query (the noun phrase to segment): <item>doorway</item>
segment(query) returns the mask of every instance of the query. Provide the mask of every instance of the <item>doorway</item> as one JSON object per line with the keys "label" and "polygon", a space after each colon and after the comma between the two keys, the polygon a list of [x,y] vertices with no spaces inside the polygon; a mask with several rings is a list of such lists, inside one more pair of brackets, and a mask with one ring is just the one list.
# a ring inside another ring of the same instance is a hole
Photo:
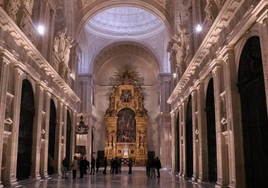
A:
{"label": "doorway", "polygon": [[55,153],[55,144],[56,126],[56,109],[54,101],[51,98],[50,103],[50,114],[49,131],[49,145],[48,152],[49,156],[48,161],[48,174],[52,174],[54,173],[54,169]]}
{"label": "doorway", "polygon": [[209,82],[207,90],[206,101],[206,107],[205,112],[206,110],[207,126],[207,137],[208,157],[208,177],[210,182],[216,182],[217,180],[217,156],[216,137],[216,133],[215,116],[215,112],[214,95],[214,91],[213,80],[212,78]]}
{"label": "doorway", "polygon": [[262,188],[267,186],[268,172],[268,135],[267,114],[265,90],[262,62],[261,51],[259,37],[254,36],[254,37],[249,38],[244,47],[240,58],[238,76],[238,89],[240,94],[241,106],[242,120],[243,140],[244,158],[244,162],[246,185],[247,188]]}
{"label": "doorway", "polygon": [[186,162],[187,176],[188,178],[192,178],[193,174],[193,139],[192,122],[192,104],[191,95],[188,102],[187,110],[186,123]]}
{"label": "doorway", "polygon": [[28,80],[23,80],[22,88],[21,101],[20,117],[19,130],[18,147],[17,168],[17,179],[20,180],[27,179],[29,178],[31,174],[32,154],[33,122],[34,117],[35,113],[34,102],[34,95],[31,84]]}

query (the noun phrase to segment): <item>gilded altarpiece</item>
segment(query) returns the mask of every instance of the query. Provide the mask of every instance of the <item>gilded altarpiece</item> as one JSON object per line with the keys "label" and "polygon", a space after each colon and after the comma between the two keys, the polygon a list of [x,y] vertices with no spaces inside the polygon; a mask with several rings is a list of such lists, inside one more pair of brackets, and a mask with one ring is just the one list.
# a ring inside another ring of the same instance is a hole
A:
{"label": "gilded altarpiece", "polygon": [[117,86],[114,86],[110,96],[109,107],[106,112],[105,121],[106,125],[105,130],[105,154],[108,160],[116,157],[124,159],[134,159],[136,165],[144,165],[147,159],[147,122],[148,120],[147,111],[144,107],[144,99],[141,88],[135,84],[137,82],[131,82],[131,76],[128,75],[123,77]]}

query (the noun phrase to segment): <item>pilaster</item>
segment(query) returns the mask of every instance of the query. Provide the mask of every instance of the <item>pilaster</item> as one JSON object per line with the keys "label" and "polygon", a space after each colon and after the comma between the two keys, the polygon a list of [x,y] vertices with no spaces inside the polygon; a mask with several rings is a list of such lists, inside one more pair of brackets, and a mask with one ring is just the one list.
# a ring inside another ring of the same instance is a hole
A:
{"label": "pilaster", "polygon": [[239,94],[237,90],[237,86],[236,85],[238,77],[236,73],[236,69],[234,53],[234,48],[227,48],[226,51],[224,67],[224,79],[226,94],[226,96],[222,96],[225,106],[223,106],[223,109],[226,109],[226,117],[223,117],[227,120],[226,141],[228,145],[229,171],[229,178],[230,176],[229,185],[230,188],[241,187],[245,187],[245,181],[243,151],[243,147],[242,126],[240,100]]}
{"label": "pilaster", "polygon": [[216,140],[217,148],[217,175],[218,175],[216,184],[215,188],[223,188],[228,187],[228,181],[227,164],[225,164],[226,156],[226,149],[224,141],[224,136],[222,135],[221,118],[222,114],[221,101],[221,96],[220,98],[221,90],[221,72],[222,68],[220,65],[216,65],[213,70],[213,77],[214,91],[215,111],[215,118],[216,132],[216,136],[217,142]]}
{"label": "pilaster", "polygon": [[17,184],[16,174],[17,168],[17,164],[18,144],[19,126],[20,116],[21,98],[22,88],[22,84],[23,76],[24,72],[18,67],[13,68],[14,74],[13,89],[14,95],[13,102],[12,106],[11,115],[13,122],[11,131],[12,133],[9,138],[9,143],[8,148],[10,148],[8,151],[8,155],[6,155],[11,157],[7,158],[6,164],[5,175],[5,184],[8,185],[13,185]]}
{"label": "pilaster", "polygon": [[62,140],[61,142],[62,136],[62,126],[63,112],[62,114],[63,108],[63,102],[58,100],[57,111],[57,119],[55,143],[55,152],[54,157],[55,155],[54,164],[54,169],[55,173],[61,174],[61,162],[62,160],[61,155],[62,149],[61,151],[62,145]]}
{"label": "pilaster", "polygon": [[187,176],[186,171],[186,149],[185,145],[186,137],[186,107],[187,105],[184,99],[182,102],[182,104],[180,112],[182,118],[181,119],[181,127],[180,131],[181,133],[181,141],[180,139],[181,143],[181,170],[180,172],[182,177],[186,177]]}
{"label": "pilaster", "polygon": [[[77,120],[76,115],[76,111],[72,111],[72,115],[71,113],[72,119],[72,125],[71,132],[72,130],[71,135],[71,139],[70,143],[71,141],[71,145],[70,148],[71,146],[70,152],[72,157],[74,156],[76,143],[76,118]],[[72,158],[71,159],[72,161]]]}
{"label": "pilaster", "polygon": [[[5,116],[6,108],[7,90],[9,74],[9,65],[10,61],[2,54],[0,56],[0,76],[1,74],[0,81],[0,169],[2,169],[2,162],[3,146],[4,128]],[[2,173],[1,175],[2,170],[0,170],[0,188],[2,187],[2,183],[1,179]]]}
{"label": "pilaster", "polygon": [[176,162],[176,157],[177,159],[176,155],[177,151],[176,153],[176,137],[177,139],[176,132],[176,117],[174,109],[171,113],[171,140],[172,138],[171,143],[171,154],[172,158],[171,167],[172,172],[175,173],[177,170],[176,165],[177,167]]}
{"label": "pilaster", "polygon": [[[62,149],[62,160],[65,157],[67,157],[69,161],[69,156],[66,156],[66,149],[67,145],[66,147],[67,131],[67,106],[65,103],[63,106],[63,119],[62,123],[63,121],[62,126],[63,126],[62,129],[63,132],[62,133],[63,138]],[[70,147],[69,145],[68,147]]]}
{"label": "pilaster", "polygon": [[191,91],[192,101],[192,123],[193,147],[193,174],[192,181],[197,181],[199,172],[199,166],[198,153],[199,148],[198,141],[198,128],[196,112],[197,112],[197,92],[195,88],[191,88],[192,92]]}
{"label": "pilaster", "polygon": [[51,95],[50,91],[46,90],[44,92],[44,107],[43,105],[44,113],[44,120],[43,124],[44,128],[44,139],[42,144],[41,157],[41,171],[40,173],[42,178],[48,178],[48,168],[47,170],[48,164],[48,156],[49,138],[49,134],[50,110],[50,105]]}
{"label": "pilaster", "polygon": [[31,176],[33,178],[40,179],[40,171],[39,173],[40,167],[40,160],[41,140],[41,132],[42,122],[43,114],[42,116],[43,102],[43,93],[44,89],[42,85],[39,83],[37,83],[35,89],[36,87],[35,100],[35,114],[34,118],[33,135],[32,157]]}
{"label": "pilaster", "polygon": [[205,124],[206,124],[206,120],[205,117],[206,117],[204,109],[205,109],[205,100],[204,85],[203,81],[198,80],[200,81],[199,82],[197,86],[197,107],[198,135],[199,153],[199,172],[198,181],[199,183],[204,182],[208,180],[208,162],[207,160],[208,156],[206,151],[207,149],[207,132]]}
{"label": "pilaster", "polygon": [[[267,47],[268,43],[268,12],[266,11],[265,10],[265,14],[262,19],[258,20],[259,22],[259,29],[260,37],[261,53],[262,57],[263,71],[264,75],[265,89],[266,99],[268,99],[268,51]],[[266,100],[266,101],[267,113],[268,111],[268,100]]]}

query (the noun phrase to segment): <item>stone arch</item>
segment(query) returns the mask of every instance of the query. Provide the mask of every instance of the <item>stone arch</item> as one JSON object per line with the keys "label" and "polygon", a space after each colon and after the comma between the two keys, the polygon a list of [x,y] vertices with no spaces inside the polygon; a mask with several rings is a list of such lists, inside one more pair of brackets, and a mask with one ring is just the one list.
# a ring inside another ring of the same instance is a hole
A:
{"label": "stone arch", "polygon": [[140,1],[112,0],[105,0],[103,1],[95,1],[89,4],[88,5],[76,18],[76,23],[78,23],[76,33],[76,37],[74,38],[78,39],[81,31],[83,27],[84,28],[86,24],[93,16],[102,11],[110,8],[124,6],[129,6],[143,9],[153,14],[161,20],[169,31],[170,36],[172,36],[173,26],[173,20],[171,16],[167,10],[158,3],[154,1],[150,1],[146,2],[144,1]]}
{"label": "stone arch", "polygon": [[238,78],[238,82],[237,84],[240,96],[242,123],[243,146],[244,154],[244,167],[245,171],[246,187],[255,187],[257,188],[266,186],[266,181],[268,177],[268,149],[267,145],[268,139],[268,127],[266,100],[264,79],[263,72],[262,58],[261,54],[260,41],[259,37],[254,36],[249,38],[244,47],[242,51],[241,57],[239,63]]}
{"label": "stone arch", "polygon": [[[101,67],[106,61],[119,55],[122,55],[123,53],[135,55],[137,56],[143,53],[147,56],[146,58],[147,62],[151,62],[153,65],[151,66],[156,66],[160,71],[159,61],[149,49],[143,45],[139,44],[141,43],[134,42],[128,43],[130,42],[117,42],[109,45],[102,49],[100,53],[94,58],[93,68],[93,72],[96,74],[98,73]],[[119,51],[119,48],[123,48],[121,49]],[[128,47],[129,49],[125,48]],[[119,52],[121,53],[116,53]]]}
{"label": "stone arch", "polygon": [[100,73],[101,68],[109,61],[121,56],[126,55],[130,55],[137,58],[141,59],[147,63],[148,67],[149,67],[153,70],[155,75],[153,76],[157,77],[160,70],[158,62],[156,58],[148,49],[143,47],[144,46],[139,45],[122,42],[123,43],[117,43],[108,46],[104,49],[102,51],[95,59],[94,63],[94,67],[93,71],[96,76],[97,80]]}
{"label": "stone arch", "polygon": [[104,54],[106,50],[113,49],[115,47],[123,45],[136,46],[138,48],[142,49],[152,56],[151,58],[154,58],[156,63],[158,64],[154,64],[158,67],[159,71],[160,71],[162,67],[160,65],[160,61],[159,57],[156,56],[153,51],[154,51],[149,45],[143,44],[139,42],[135,41],[122,41],[118,42],[114,42],[110,44],[107,45],[101,49],[96,54],[93,58],[93,64],[90,66],[93,66],[93,68],[91,68],[95,74],[97,71],[95,69],[97,65],[99,59],[102,55],[103,52]]}

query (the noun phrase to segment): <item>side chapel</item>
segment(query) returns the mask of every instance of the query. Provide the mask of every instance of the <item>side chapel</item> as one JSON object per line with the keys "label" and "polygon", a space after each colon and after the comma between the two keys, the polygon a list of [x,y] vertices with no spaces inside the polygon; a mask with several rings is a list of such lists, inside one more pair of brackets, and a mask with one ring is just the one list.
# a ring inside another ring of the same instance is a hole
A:
{"label": "side chapel", "polygon": [[138,72],[136,71],[136,67],[130,64],[121,64],[115,76],[115,84],[110,95],[109,102],[109,107],[106,112],[105,121],[106,125],[105,130],[105,155],[109,161],[110,160],[116,157],[121,158],[123,163],[127,163],[130,159],[137,165],[144,165],[147,159],[147,124],[148,118],[147,111],[144,107],[144,97],[139,82]]}

